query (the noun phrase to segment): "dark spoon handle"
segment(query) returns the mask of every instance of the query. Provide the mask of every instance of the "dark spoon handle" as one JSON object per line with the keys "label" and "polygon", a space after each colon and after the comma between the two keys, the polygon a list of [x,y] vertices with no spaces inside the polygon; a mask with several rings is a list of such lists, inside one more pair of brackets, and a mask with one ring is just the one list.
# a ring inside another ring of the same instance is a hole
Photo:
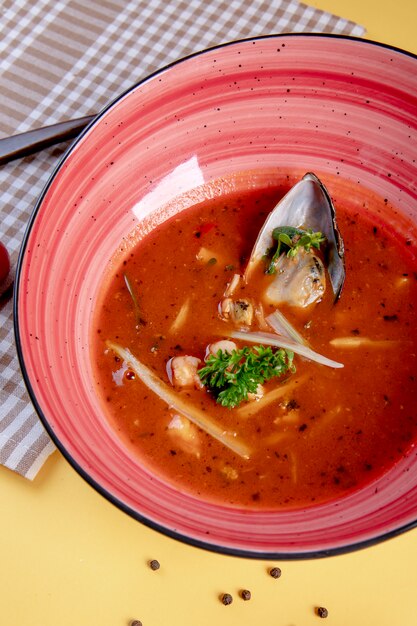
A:
{"label": "dark spoon handle", "polygon": [[56,144],[76,137],[86,125],[92,121],[96,116],[92,115],[76,119],[62,122],[12,136],[0,139],[0,166],[8,162],[34,153]]}

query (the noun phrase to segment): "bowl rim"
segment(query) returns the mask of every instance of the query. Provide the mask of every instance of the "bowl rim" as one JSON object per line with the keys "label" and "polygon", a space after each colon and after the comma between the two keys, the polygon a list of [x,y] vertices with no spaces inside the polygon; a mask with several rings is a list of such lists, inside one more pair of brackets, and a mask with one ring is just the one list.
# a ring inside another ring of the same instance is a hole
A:
{"label": "bowl rim", "polygon": [[281,551],[258,551],[224,546],[191,537],[171,529],[146,517],[126,504],[97,482],[78,462],[65,447],[50,425],[36,397],[25,363],[24,352],[20,336],[19,309],[22,268],[29,238],[36,219],[48,191],[67,159],[90,129],[98,123],[105,113],[131,92],[163,73],[184,62],[211,52],[247,42],[272,39],[292,39],[297,38],[330,39],[354,42],[362,45],[386,49],[417,60],[416,54],[396,46],[370,39],[349,35],[329,33],[298,32],[296,33],[273,33],[251,37],[240,38],[210,46],[181,57],[157,69],[136,82],[113,98],[99,111],[65,151],[58,160],[35,203],[24,233],[17,261],[13,298],[13,327],[18,360],[24,382],[35,411],[47,433],[64,458],[91,487],[111,503],[134,519],[166,536],[192,546],[219,554],[259,560],[269,560],[276,559],[290,561],[313,559],[340,555],[367,548],[397,536],[417,526],[417,511],[415,520],[365,540],[354,542],[333,548],[289,552]]}

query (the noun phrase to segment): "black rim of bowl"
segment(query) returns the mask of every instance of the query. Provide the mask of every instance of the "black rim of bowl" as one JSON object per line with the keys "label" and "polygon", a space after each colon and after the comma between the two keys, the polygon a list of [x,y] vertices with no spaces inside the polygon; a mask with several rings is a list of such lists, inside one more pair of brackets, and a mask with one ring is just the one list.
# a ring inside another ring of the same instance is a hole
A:
{"label": "black rim of bowl", "polygon": [[260,560],[300,560],[340,555],[369,547],[401,534],[417,526],[417,511],[415,520],[390,531],[384,532],[366,540],[326,549],[294,552],[279,551],[257,551],[214,544],[182,534],[150,519],[130,507],[98,483],[89,474],[66,449],[50,426],[47,418],[38,402],[25,366],[24,353],[20,339],[18,307],[22,266],[29,237],[33,226],[46,194],[53,181],[68,157],[76,147],[82,138],[101,118],[105,113],[130,92],[174,66],[209,52],[242,43],[268,39],[295,38],[336,39],[360,42],[360,44],[380,47],[416,59],[417,55],[400,48],[372,40],[346,35],[323,33],[286,33],[263,35],[239,39],[215,45],[180,58],[158,69],[137,82],[110,101],[81,132],[61,157],[45,185],[36,203],[28,223],[23,239],[17,263],[13,303],[14,332],[18,358],[24,381],[32,403],[46,431],[57,448],[69,463],[85,481],[110,502],[130,516],[147,526],[167,536],[189,545],[220,554]]}

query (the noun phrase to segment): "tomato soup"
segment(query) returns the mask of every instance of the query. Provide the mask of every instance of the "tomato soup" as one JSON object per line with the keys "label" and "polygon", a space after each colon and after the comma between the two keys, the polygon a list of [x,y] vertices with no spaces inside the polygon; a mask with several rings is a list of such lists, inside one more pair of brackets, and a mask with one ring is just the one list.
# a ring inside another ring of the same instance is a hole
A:
{"label": "tomato soup", "polygon": [[[149,470],[182,491],[229,506],[274,509],[309,506],[343,496],[377,479],[411,450],[417,436],[417,389],[416,376],[417,326],[414,319],[417,300],[417,268],[413,247],[407,237],[382,220],[379,212],[384,201],[364,192],[363,208],[348,201],[336,202],[338,225],[344,241],[346,277],[341,295],[336,304],[329,285],[319,300],[305,307],[280,304],[279,310],[314,351],[344,366],[331,368],[294,353],[292,363],[281,376],[262,382],[262,393],[250,395],[234,407],[222,406],[213,390],[203,385],[196,370],[183,386],[180,372],[173,371],[174,358],[186,356],[197,371],[205,366],[208,346],[224,340],[235,342],[236,350],[256,345],[230,336],[237,324],[221,309],[229,292],[237,301],[262,303],[262,316],[254,315],[248,330],[265,331],[265,318],[278,307],[262,300],[268,277],[260,266],[248,283],[240,281],[256,238],[269,212],[290,186],[283,180],[279,185],[224,194],[187,209],[157,226],[126,254],[109,280],[104,281],[94,322],[92,354],[99,392],[109,420],[125,443]],[[120,346],[144,366],[163,396],[136,370],[131,360],[112,346]],[[181,408],[190,406],[215,429],[214,434],[195,424]],[[179,404],[170,402],[169,393],[175,394]],[[222,432],[226,438],[231,446],[222,443]],[[237,292],[230,289],[235,280]]]}

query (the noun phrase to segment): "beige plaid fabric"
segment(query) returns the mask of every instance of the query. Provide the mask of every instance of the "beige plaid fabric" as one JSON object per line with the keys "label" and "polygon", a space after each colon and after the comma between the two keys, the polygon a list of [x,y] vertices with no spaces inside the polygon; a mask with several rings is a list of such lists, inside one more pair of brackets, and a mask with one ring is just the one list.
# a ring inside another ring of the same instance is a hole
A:
{"label": "beige plaid fabric", "polygon": [[[118,94],[156,69],[185,55],[222,42],[265,34],[289,32],[324,32],[362,36],[365,31],[361,26],[292,0],[107,0],[2,0],[0,12],[0,136],[6,136],[44,125],[97,112]],[[32,479],[54,448],[36,415],[26,392],[19,368],[14,342],[11,300],[3,297],[0,301],[0,463]],[[66,147],[63,145],[0,167],[0,238],[6,245],[15,264],[28,219],[41,190]]]}

